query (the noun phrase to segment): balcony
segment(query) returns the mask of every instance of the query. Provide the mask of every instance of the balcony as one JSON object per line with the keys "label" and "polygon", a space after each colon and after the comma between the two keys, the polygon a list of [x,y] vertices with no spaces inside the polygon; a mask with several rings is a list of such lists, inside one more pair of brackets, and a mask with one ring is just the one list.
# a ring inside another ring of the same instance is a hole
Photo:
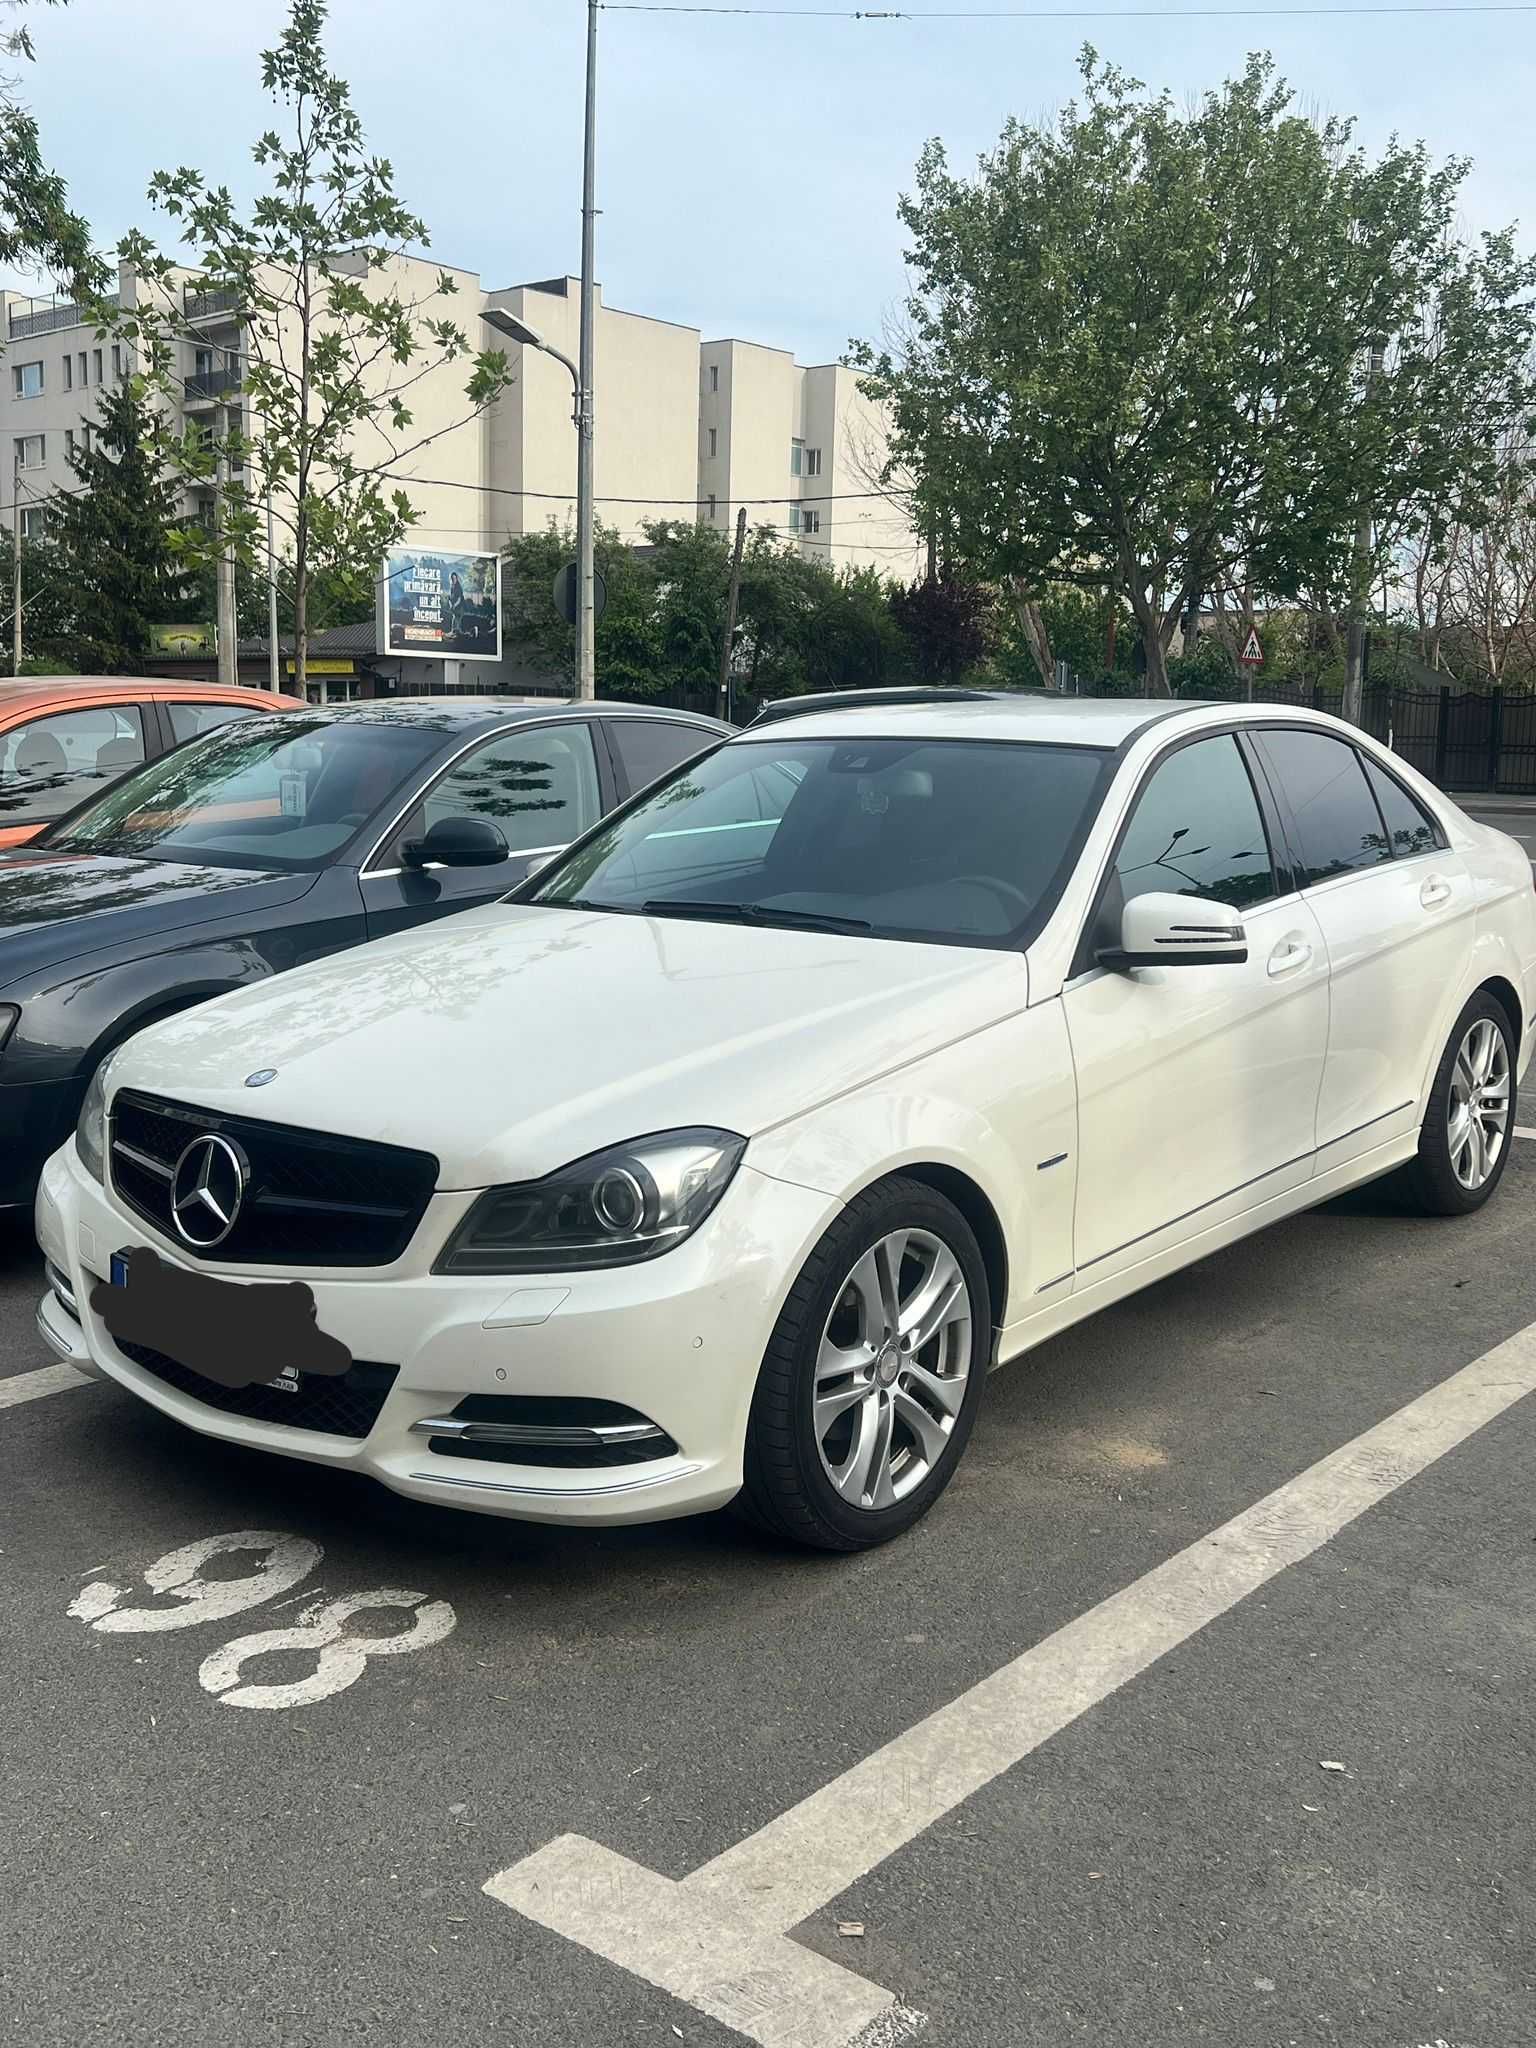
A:
{"label": "balcony", "polygon": [[184,291],[184,311],[187,318],[193,321],[234,314],[239,308],[239,293],[231,288],[208,288],[187,286]]}
{"label": "balcony", "polygon": [[73,302],[59,302],[25,313],[10,312],[8,319],[9,338],[12,342],[80,325],[85,320],[81,306]]}
{"label": "balcony", "polygon": [[241,389],[242,379],[239,369],[224,368],[184,378],[184,403],[189,406],[226,403]]}

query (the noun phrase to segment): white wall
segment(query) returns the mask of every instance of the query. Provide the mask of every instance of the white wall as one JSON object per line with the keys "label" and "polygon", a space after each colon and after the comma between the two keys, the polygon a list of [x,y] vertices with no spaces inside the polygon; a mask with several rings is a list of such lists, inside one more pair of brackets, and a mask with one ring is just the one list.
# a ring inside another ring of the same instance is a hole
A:
{"label": "white wall", "polygon": [[[594,336],[594,486],[597,521],[638,542],[648,520],[693,520],[696,510],[699,331],[602,305],[599,288]],[[554,358],[531,347],[505,343],[517,382],[498,403],[489,427],[489,481],[498,489],[491,505],[497,539],[554,525],[574,528],[577,444],[571,374]],[[579,359],[580,289],[577,279],[563,278],[490,292],[485,303],[511,311],[574,362]],[[499,338],[486,329],[487,344],[499,346]]]}

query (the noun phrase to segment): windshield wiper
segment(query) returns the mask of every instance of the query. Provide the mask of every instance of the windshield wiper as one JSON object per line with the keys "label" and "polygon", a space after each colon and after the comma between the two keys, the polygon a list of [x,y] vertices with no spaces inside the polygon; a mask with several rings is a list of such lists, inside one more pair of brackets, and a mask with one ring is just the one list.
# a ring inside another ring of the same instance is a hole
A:
{"label": "windshield wiper", "polygon": [[700,899],[677,899],[655,898],[645,900],[640,907],[643,915],[692,916],[707,919],[727,919],[739,922],[754,922],[753,906],[731,901],[715,901]]}
{"label": "windshield wiper", "polygon": [[744,907],[754,922],[783,926],[790,926],[858,933],[872,930],[871,920],[831,913],[754,904]]}
{"label": "windshield wiper", "polygon": [[763,904],[699,899],[649,899],[642,904],[643,914],[691,916],[707,919],[722,919],[749,924],[856,932],[868,932],[873,928],[869,920],[810,910],[782,909]]}

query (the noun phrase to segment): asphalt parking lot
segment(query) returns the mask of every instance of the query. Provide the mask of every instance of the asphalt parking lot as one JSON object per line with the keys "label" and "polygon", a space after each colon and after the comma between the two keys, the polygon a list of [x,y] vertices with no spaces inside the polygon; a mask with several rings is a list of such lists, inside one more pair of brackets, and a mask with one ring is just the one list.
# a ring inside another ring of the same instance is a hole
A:
{"label": "asphalt parking lot", "polygon": [[[1536,1729],[1536,1537],[1531,1505],[1536,1143],[1520,1141],[1493,1206],[1467,1223],[1416,1221],[1369,1189],[1209,1259],[995,1376],[968,1458],[940,1507],[905,1540],[852,1562],[782,1553],[724,1518],[589,1535],[454,1515],[190,1435],[115,1389],[84,1383],[18,1400],[50,1358],[31,1328],[40,1273],[24,1227],[0,1228],[0,1549],[6,1644],[0,1707],[0,2038],[35,2044],[499,2044],[511,2048],[628,2048],[645,2043],[1034,2048],[1067,2041],[1508,2048],[1536,2040],[1536,1849],[1529,1818]],[[1438,1391],[1492,1351],[1475,1413]]]}

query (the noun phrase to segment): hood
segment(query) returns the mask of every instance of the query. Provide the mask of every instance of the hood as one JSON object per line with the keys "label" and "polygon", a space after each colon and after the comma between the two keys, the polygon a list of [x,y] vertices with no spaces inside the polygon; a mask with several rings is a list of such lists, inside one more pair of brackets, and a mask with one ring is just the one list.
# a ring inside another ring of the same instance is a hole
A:
{"label": "hood", "polygon": [[[1026,1006],[1028,970],[1022,954],[720,923],[497,904],[312,965],[218,999],[137,1035],[113,1068],[113,1086],[133,1085],[217,1110],[425,1149],[441,1160],[440,1186],[461,1189],[538,1177],[596,1149],[659,1130],[710,1124],[750,1136]],[[276,1080],[248,1093],[245,1076],[271,1066]]]}
{"label": "hood", "polygon": [[0,853],[0,990],[36,965],[49,965],[142,936],[174,931],[239,909],[264,909],[301,897],[317,880],[313,873],[283,874],[133,858],[68,854],[22,848]]}

